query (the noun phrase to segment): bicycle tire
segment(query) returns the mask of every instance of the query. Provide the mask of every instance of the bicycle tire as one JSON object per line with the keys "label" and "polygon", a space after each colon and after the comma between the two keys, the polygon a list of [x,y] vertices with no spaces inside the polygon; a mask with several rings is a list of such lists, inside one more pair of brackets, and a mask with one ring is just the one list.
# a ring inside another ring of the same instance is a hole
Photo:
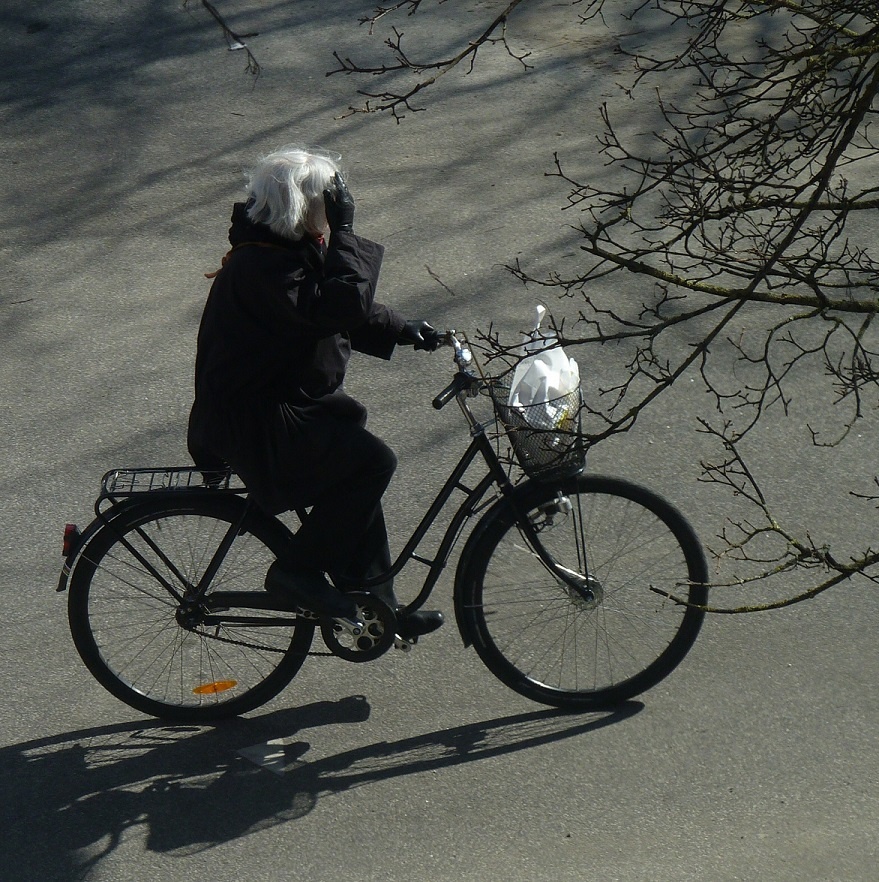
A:
{"label": "bicycle tire", "polygon": [[[289,683],[304,662],[312,641],[315,624],[290,613],[284,626],[258,627],[230,623],[187,626],[178,621],[179,603],[124,543],[129,543],[170,582],[196,584],[230,526],[240,521],[245,503],[242,498],[199,496],[152,499],[125,508],[94,534],[78,557],[69,581],[68,616],[73,642],[86,667],[105,689],[132,708],[147,714],[176,722],[203,723],[244,713],[271,700]],[[284,546],[287,528],[270,517],[251,512],[212,581],[208,594],[214,590],[256,591],[264,598],[263,582],[267,568]],[[143,537],[152,538],[168,559],[164,563]],[[246,609],[246,617],[279,616],[266,611]]]}
{"label": "bicycle tire", "polygon": [[[564,708],[585,710],[613,705],[636,696],[660,682],[683,660],[698,635],[705,614],[700,609],[676,603],[650,590],[651,586],[686,598],[688,604],[703,605],[707,602],[707,566],[700,542],[692,528],[676,508],[651,491],[622,479],[600,476],[579,476],[555,483],[527,482],[515,496],[515,508],[528,514],[544,546],[557,563],[583,574],[583,556],[588,562],[588,575],[599,581],[593,602],[579,595],[550,573],[520,534],[512,504],[502,500],[485,515],[464,551],[456,597],[456,611],[464,633],[490,671],[510,688],[536,702]],[[570,511],[558,499],[570,501]]]}

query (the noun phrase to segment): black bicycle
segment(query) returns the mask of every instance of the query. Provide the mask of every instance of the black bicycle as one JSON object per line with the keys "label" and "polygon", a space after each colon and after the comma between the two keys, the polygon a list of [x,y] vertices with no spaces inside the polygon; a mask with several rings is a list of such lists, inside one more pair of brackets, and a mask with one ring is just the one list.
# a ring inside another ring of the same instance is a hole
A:
{"label": "black bicycle", "polygon": [[[65,562],[57,590],[69,588],[68,613],[73,641],[86,667],[109,692],[136,710],[168,720],[198,723],[248,712],[272,699],[292,680],[310,654],[315,630],[319,630],[330,654],[352,661],[371,661],[395,646],[405,650],[412,645],[395,634],[396,614],[368,592],[370,586],[397,575],[412,560],[427,567],[423,586],[406,611],[421,608],[433,590],[469,520],[476,518],[456,567],[453,608],[462,639],[504,684],[535,702],[583,711],[622,702],[657,684],[679,664],[693,644],[702,623],[708,577],[703,550],[695,532],[676,508],[649,490],[620,478],[583,474],[585,454],[578,416],[579,391],[554,406],[549,426],[509,405],[509,385],[480,376],[464,341],[449,331],[443,340],[455,349],[455,378],[432,402],[437,409],[456,399],[470,428],[471,442],[388,573],[352,591],[359,613],[355,620],[326,620],[263,588],[265,573],[289,540],[290,527],[259,509],[232,472],[205,474],[193,468],[117,469],[104,475],[93,522],[82,532],[72,523],[65,528]],[[430,558],[418,553],[431,526],[456,492],[464,495]],[[470,402],[485,391],[493,403],[492,417],[480,423]],[[485,466],[473,480],[466,473],[481,459]]]}

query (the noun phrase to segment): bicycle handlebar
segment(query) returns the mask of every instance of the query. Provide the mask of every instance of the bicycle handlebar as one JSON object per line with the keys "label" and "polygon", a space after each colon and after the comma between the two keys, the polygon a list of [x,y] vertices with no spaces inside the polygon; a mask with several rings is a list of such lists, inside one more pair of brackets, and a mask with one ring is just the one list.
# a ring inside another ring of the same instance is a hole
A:
{"label": "bicycle handlebar", "polygon": [[442,408],[461,392],[471,387],[475,378],[459,371],[454,377],[451,383],[434,398],[432,403],[434,408],[438,410]]}

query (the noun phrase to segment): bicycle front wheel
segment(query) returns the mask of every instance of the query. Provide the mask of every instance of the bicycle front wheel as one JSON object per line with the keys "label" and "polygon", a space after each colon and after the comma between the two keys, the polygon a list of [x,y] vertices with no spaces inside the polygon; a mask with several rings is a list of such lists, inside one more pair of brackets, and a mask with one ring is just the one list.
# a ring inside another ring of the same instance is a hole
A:
{"label": "bicycle front wheel", "polygon": [[[263,582],[267,569],[284,546],[286,532],[279,522],[253,513],[247,516],[213,578],[203,604],[186,603],[231,527],[241,523],[245,502],[238,497],[151,499],[118,514],[94,535],[81,552],[71,576],[67,611],[74,644],[88,669],[109,692],[138,711],[174,721],[200,723],[244,713],[270,700],[287,685],[307,657],[315,626],[291,613],[246,608],[247,592],[264,599]],[[211,609],[209,602],[213,591],[236,591],[243,609]]]}
{"label": "bicycle front wheel", "polygon": [[621,479],[582,475],[558,484],[531,483],[517,497],[517,508],[527,517],[553,561],[580,577],[581,590],[566,584],[547,568],[521,533],[510,504],[498,504],[478,531],[460,580],[458,613],[483,662],[505,684],[533,701],[578,710],[611,705],[633,697],[659,682],[679,664],[695,641],[705,614],[697,608],[677,603],[651,589],[664,591],[701,606],[707,601],[707,565],[696,534],[676,508],[652,492]]}

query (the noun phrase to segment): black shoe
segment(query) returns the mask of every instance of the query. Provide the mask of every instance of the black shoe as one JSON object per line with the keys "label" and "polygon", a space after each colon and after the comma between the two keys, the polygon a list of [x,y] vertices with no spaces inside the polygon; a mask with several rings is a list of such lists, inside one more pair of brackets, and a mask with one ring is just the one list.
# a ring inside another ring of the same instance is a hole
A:
{"label": "black shoe", "polygon": [[437,611],[419,610],[405,615],[398,614],[398,621],[397,630],[400,637],[409,640],[431,633],[441,627],[444,622],[443,612]]}
{"label": "black shoe", "polygon": [[305,608],[317,614],[334,618],[356,619],[357,613],[356,604],[328,582],[321,572],[309,570],[287,570],[282,568],[276,560],[268,570],[265,581],[265,587],[268,591],[284,593],[290,596]]}

